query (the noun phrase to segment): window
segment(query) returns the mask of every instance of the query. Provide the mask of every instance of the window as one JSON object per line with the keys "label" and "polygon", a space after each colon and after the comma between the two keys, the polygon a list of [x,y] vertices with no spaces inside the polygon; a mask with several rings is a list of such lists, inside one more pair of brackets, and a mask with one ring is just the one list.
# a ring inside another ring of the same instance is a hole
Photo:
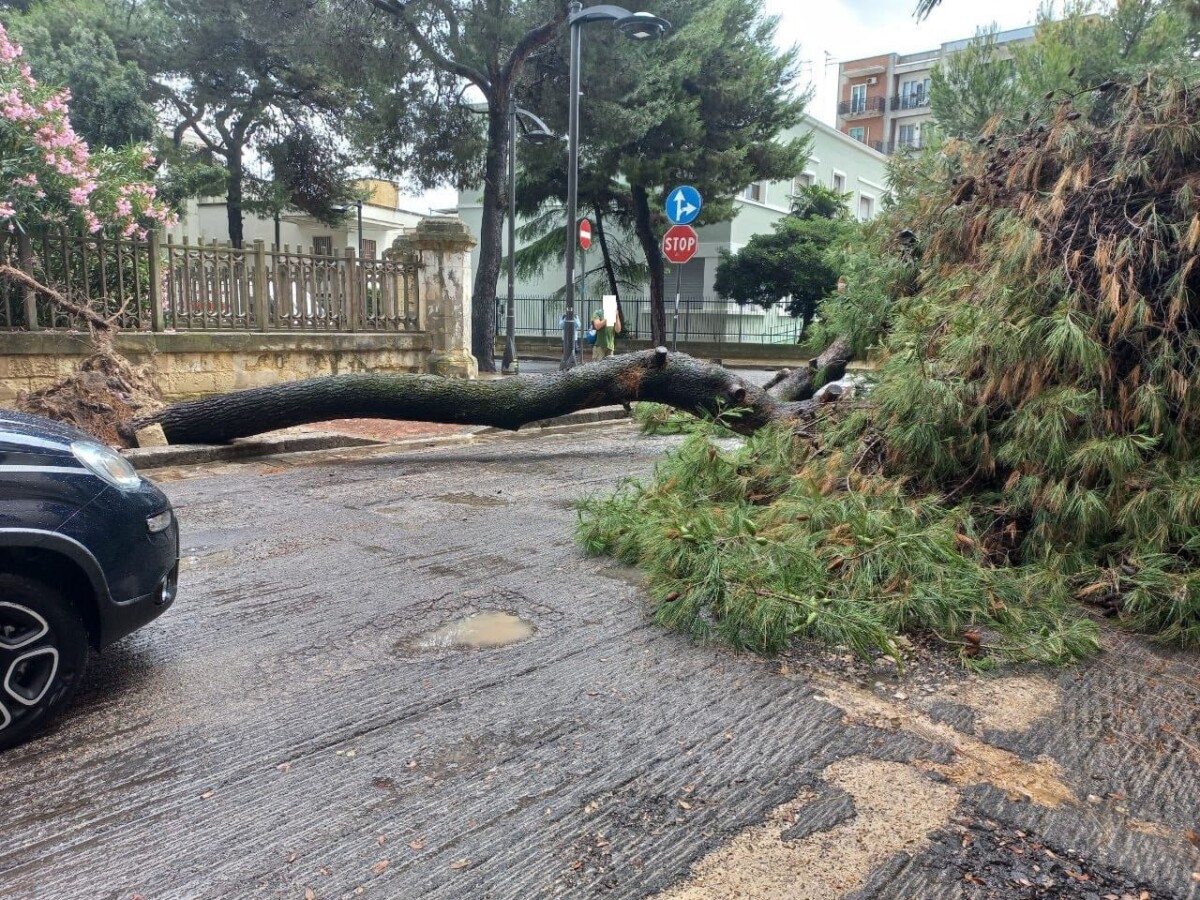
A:
{"label": "window", "polygon": [[367,239],[362,240],[362,247],[361,256],[365,259],[377,259],[377,244],[375,240]]}
{"label": "window", "polygon": [[901,108],[906,110],[920,108],[928,106],[931,79],[926,78],[921,80],[912,80],[903,82],[901,88]]}
{"label": "window", "polygon": [[848,135],[854,140],[865,143],[866,141],[866,129],[863,127],[853,127],[848,130]]}
{"label": "window", "polygon": [[743,193],[744,199],[750,200],[756,202],[765,202],[765,184],[762,182],[755,182],[748,186]]}
{"label": "window", "polygon": [[314,255],[319,256],[333,256],[332,236],[317,236],[313,238],[312,250]]}
{"label": "window", "polygon": [[874,210],[874,198],[861,194],[859,202],[859,215],[858,217],[860,221],[868,221],[873,218]]}
{"label": "window", "polygon": [[806,172],[793,179],[793,195],[798,194],[802,188],[811,187],[815,181],[814,174],[810,172]]}
{"label": "window", "polygon": [[863,84],[851,86],[851,95],[850,114],[862,113],[866,111],[866,90],[867,86]]}
{"label": "window", "polygon": [[919,147],[918,130],[918,126],[914,124],[899,125],[898,132],[897,149],[910,148],[915,149]]}
{"label": "window", "polygon": [[831,185],[833,190],[839,193],[846,193],[846,177],[844,173],[834,171]]}

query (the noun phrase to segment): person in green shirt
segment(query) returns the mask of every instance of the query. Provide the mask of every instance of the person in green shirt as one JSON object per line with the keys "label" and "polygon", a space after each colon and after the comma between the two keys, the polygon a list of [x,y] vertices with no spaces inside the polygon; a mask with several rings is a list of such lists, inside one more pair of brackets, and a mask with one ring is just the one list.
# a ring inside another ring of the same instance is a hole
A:
{"label": "person in green shirt", "polygon": [[592,325],[596,332],[596,339],[592,349],[592,357],[594,362],[615,354],[615,336],[623,330],[619,311],[614,322],[611,326],[604,317],[604,309],[598,309],[593,312]]}

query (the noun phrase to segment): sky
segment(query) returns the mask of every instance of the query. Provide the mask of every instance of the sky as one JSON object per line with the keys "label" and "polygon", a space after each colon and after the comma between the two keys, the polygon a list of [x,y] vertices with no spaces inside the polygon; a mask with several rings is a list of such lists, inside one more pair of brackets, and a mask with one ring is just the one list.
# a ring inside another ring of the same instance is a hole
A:
{"label": "sky", "polygon": [[[835,125],[838,62],[890,52],[907,53],[933,49],[945,42],[972,37],[978,28],[996,23],[1002,31],[1033,24],[1042,0],[1004,0],[990,3],[979,0],[947,0],[919,25],[912,16],[918,0],[763,0],[767,13],[780,17],[776,43],[782,48],[797,45],[802,63],[799,89],[811,84],[815,92],[807,110],[812,116],[831,125]],[[453,189],[440,189],[407,201],[408,208],[424,212],[427,208],[454,207],[457,195]],[[635,1],[634,10],[641,6],[653,12],[653,0]]]}

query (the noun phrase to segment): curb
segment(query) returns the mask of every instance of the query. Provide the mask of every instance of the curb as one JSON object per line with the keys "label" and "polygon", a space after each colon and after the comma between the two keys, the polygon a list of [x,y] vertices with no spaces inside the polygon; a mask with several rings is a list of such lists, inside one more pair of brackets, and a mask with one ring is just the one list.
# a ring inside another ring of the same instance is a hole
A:
{"label": "curb", "polygon": [[238,439],[227,445],[173,445],[120,450],[122,454],[138,471],[173,466],[232,461],[272,455],[367,447],[412,449],[472,442],[479,435],[490,439],[502,437],[529,437],[534,429],[551,430],[570,429],[625,420],[630,417],[623,407],[615,406],[578,411],[560,417],[528,423],[519,431],[482,426],[458,435],[434,435],[397,441],[384,441],[339,434],[290,435],[283,437]]}
{"label": "curb", "polygon": [[286,437],[239,439],[227,445],[185,444],[154,447],[123,449],[120,453],[137,469],[232,460],[283,453],[314,451],[376,445],[384,442],[347,435],[318,433],[309,435],[290,435]]}

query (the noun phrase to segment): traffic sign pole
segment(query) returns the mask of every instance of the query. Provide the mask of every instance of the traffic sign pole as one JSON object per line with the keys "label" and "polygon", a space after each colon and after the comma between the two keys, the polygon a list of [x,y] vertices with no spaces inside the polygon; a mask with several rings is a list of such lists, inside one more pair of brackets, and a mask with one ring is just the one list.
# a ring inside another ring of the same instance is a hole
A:
{"label": "traffic sign pole", "polygon": [[677,264],[677,287],[675,299],[673,347],[673,352],[678,352],[678,335],[679,315],[681,295],[682,264]]}
{"label": "traffic sign pole", "polygon": [[697,189],[688,185],[677,186],[667,196],[665,205],[666,216],[673,226],[664,234],[663,245],[664,254],[676,267],[677,277],[673,329],[673,350],[678,351],[678,334],[681,297],[682,267],[697,253],[698,239],[695,231],[690,225],[700,214],[703,204],[702,197]]}

